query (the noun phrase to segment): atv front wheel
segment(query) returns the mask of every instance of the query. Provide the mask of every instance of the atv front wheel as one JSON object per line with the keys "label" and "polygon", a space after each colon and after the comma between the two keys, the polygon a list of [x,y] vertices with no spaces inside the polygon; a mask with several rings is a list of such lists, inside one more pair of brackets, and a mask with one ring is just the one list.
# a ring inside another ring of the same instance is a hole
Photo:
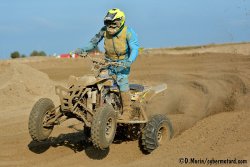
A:
{"label": "atv front wheel", "polygon": [[146,153],[150,153],[154,150],[159,146],[163,144],[166,140],[171,138],[172,134],[172,125],[168,119],[165,116],[161,115],[156,115],[151,118],[151,119],[146,125],[142,132],[141,142],[142,146],[142,150]]}
{"label": "atv front wheel", "polygon": [[97,148],[102,150],[108,148],[113,141],[115,136],[117,125],[116,113],[115,112],[112,106],[108,105],[105,106],[98,109],[93,117],[93,120],[91,128],[91,137],[93,145]]}
{"label": "atv front wheel", "polygon": [[53,115],[53,109],[55,108],[54,104],[52,100],[47,98],[40,98],[35,104],[32,109],[29,117],[29,121],[28,125],[29,133],[32,139],[36,141],[42,141],[48,138],[52,131],[54,126],[45,126],[46,123],[51,115]]}

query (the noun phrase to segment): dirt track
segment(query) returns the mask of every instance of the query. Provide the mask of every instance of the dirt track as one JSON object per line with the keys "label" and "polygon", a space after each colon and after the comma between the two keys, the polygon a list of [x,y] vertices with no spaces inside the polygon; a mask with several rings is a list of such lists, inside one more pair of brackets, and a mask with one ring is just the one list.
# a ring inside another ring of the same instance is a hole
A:
{"label": "dirt track", "polygon": [[84,142],[80,124],[76,121],[70,121],[54,129],[51,140],[41,143],[32,142],[27,129],[29,113],[34,102],[40,97],[47,96],[57,101],[53,91],[54,84],[65,84],[70,74],[79,76],[90,73],[89,63],[83,60],[68,60],[53,59],[38,61],[7,61],[0,62],[0,96],[1,100],[0,135],[0,166],[70,166],[186,166],[179,163],[179,158],[185,157],[189,158],[230,159],[246,159],[250,165],[250,96],[249,92],[250,84],[250,55],[223,53],[193,53],[189,54],[177,54],[173,55],[165,54],[140,55],[135,64],[133,64],[130,81],[149,84],[168,83],[168,90],[153,100],[148,107],[151,113],[164,113],[172,120],[175,132],[173,139],[168,142],[150,155],[143,155],[139,149],[137,141],[114,144],[107,151],[96,151],[91,146]]}

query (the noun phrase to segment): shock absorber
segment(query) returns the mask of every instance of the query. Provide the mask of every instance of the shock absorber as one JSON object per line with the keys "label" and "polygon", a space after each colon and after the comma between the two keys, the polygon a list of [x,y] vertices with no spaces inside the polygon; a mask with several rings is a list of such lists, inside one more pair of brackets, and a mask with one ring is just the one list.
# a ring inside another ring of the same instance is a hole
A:
{"label": "shock absorber", "polygon": [[92,103],[94,106],[97,102],[97,90],[95,90],[91,92],[92,102]]}
{"label": "shock absorber", "polygon": [[92,103],[92,92],[90,88],[87,93],[88,98],[87,99],[87,108],[92,111],[93,110]]}

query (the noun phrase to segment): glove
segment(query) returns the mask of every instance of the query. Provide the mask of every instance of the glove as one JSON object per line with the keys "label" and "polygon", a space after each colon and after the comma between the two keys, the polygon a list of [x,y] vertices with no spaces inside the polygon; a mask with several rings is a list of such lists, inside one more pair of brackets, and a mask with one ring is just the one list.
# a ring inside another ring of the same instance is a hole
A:
{"label": "glove", "polygon": [[80,55],[78,54],[82,54],[85,53],[84,49],[78,48],[77,48],[74,53]]}
{"label": "glove", "polygon": [[126,67],[127,68],[131,66],[132,62],[130,61],[125,61],[127,62],[122,62],[122,66]]}

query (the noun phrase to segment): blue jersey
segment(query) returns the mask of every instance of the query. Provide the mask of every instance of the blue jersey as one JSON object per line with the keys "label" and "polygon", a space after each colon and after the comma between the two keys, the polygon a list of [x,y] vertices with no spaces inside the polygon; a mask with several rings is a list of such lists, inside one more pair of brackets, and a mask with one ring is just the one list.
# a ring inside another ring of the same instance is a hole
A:
{"label": "blue jersey", "polygon": [[[139,48],[138,40],[137,35],[133,29],[128,27],[127,29],[126,38],[127,42],[126,44],[126,48],[128,55],[125,56],[127,57],[124,61],[134,62],[137,56],[138,56]],[[104,34],[106,30],[106,26],[103,26],[100,31],[93,37],[87,46],[83,48],[85,51],[89,51],[95,48],[104,37]],[[119,36],[119,33],[116,35]]]}

